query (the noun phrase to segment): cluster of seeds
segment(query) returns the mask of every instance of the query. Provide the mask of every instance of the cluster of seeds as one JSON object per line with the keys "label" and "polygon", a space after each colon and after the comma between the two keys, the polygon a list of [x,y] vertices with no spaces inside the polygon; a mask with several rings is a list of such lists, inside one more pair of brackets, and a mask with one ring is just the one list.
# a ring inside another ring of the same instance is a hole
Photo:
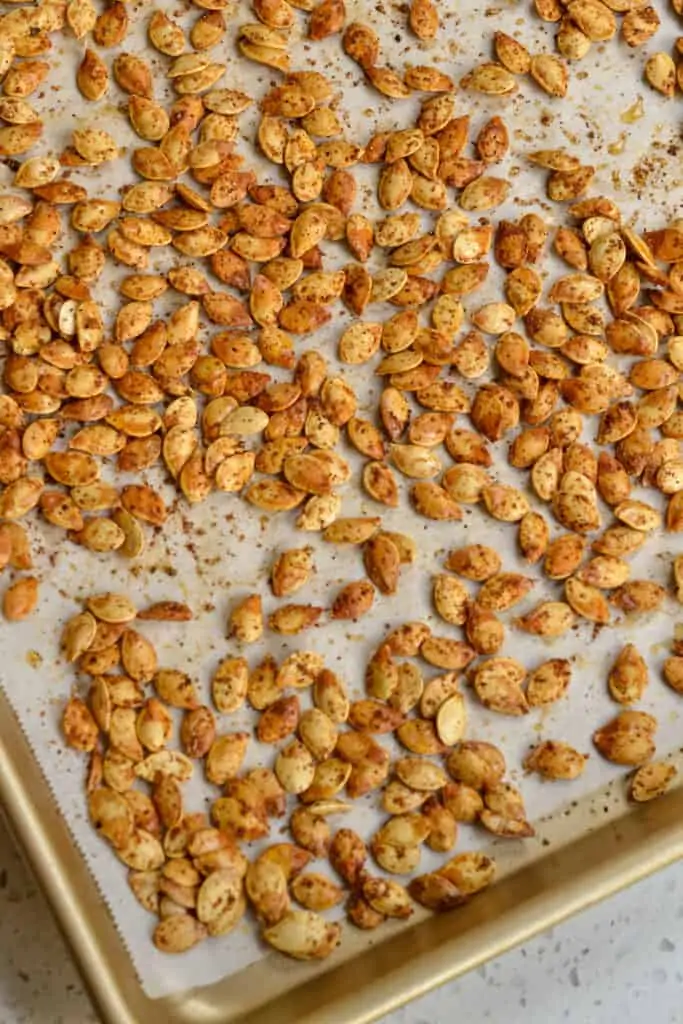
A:
{"label": "cluster of seeds", "polygon": [[[401,73],[380,62],[380,39],[368,23],[347,22],[343,0],[252,0],[255,21],[237,25],[234,51],[278,76],[257,99],[228,84],[228,35],[227,0],[197,0],[185,26],[160,9],[144,15],[150,54],[124,50],[133,9],[116,0],[99,13],[89,0],[54,1],[11,10],[0,18],[0,154],[13,174],[13,189],[0,196],[0,332],[6,351],[0,407],[0,566],[27,573],[34,567],[23,519],[34,511],[90,552],[140,557],[147,528],[168,528],[167,483],[192,505],[219,491],[268,515],[295,512],[292,525],[326,544],[358,548],[358,574],[321,605],[286,602],[264,613],[262,593],[249,593],[228,611],[228,633],[236,647],[211,678],[211,707],[183,670],[159,667],[154,647],[133,623],[188,620],[189,608],[169,601],[140,612],[125,595],[95,594],[65,628],[62,648],[89,688],[68,700],[62,723],[68,745],[90,754],[87,788],[91,820],[129,870],[135,897],[161,919],[153,935],[158,948],[175,953],[233,929],[251,905],[270,945],[300,959],[325,958],[339,941],[340,927],[320,916],[350,893],[347,915],[361,929],[411,915],[414,902],[438,911],[456,906],[492,882],[495,864],[485,853],[462,852],[406,885],[368,871],[368,856],[388,875],[409,875],[419,867],[422,848],[451,855],[462,822],[507,839],[534,835],[524,805],[498,748],[467,736],[466,682],[475,700],[492,712],[520,718],[567,696],[572,666],[558,657],[530,667],[503,653],[508,627],[539,637],[559,637],[582,621],[604,627],[615,609],[626,615],[656,611],[668,590],[650,579],[632,579],[628,558],[660,530],[683,531],[683,414],[678,410],[683,345],[683,221],[636,233],[609,197],[587,195],[597,170],[566,149],[542,149],[523,155],[546,172],[549,201],[569,204],[552,236],[547,210],[494,221],[492,213],[512,197],[514,175],[492,170],[509,160],[512,133],[498,114],[473,128],[474,112],[456,111],[456,80],[435,64],[410,65]],[[344,683],[312,649],[250,666],[242,651],[269,631],[288,637],[333,620],[358,620],[397,591],[419,552],[411,535],[386,528],[381,512],[405,506],[403,486],[417,517],[456,523],[477,507],[512,531],[535,577],[505,570],[495,549],[474,544],[449,550],[431,586],[443,636],[422,621],[407,622],[389,634],[367,662],[365,698],[350,701]],[[654,761],[656,719],[635,707],[648,685],[648,669],[634,644],[625,645],[608,673],[608,694],[625,709],[592,735],[596,750],[614,764],[635,767],[630,793],[637,802],[663,793],[676,770]],[[423,93],[418,115],[362,140],[347,138],[335,84],[319,70],[291,68],[298,18],[313,42],[339,35],[341,50],[383,97],[402,101]],[[657,14],[639,3],[539,2],[540,17],[559,23],[557,50],[572,61],[615,34],[619,12],[625,41],[638,46],[658,27]],[[509,97],[527,74],[554,101],[568,94],[568,66],[552,53],[531,54],[519,40],[497,31],[493,61],[473,67],[459,82],[466,92]],[[84,41],[76,76],[89,124],[75,128],[58,154],[40,148],[46,123],[33,105],[46,81],[53,35]],[[535,743],[522,766],[549,780],[574,780],[588,757],[560,739]],[[279,551],[270,570],[271,595],[279,601],[297,593],[315,573],[315,544]],[[126,154],[106,127],[105,101],[119,100],[138,143],[129,154],[134,176],[118,191],[101,183]],[[354,800],[377,790],[388,818],[367,843],[351,829],[329,826]],[[231,716],[247,704],[257,713],[255,740],[277,748],[272,766],[243,770],[252,732],[219,733],[216,714]],[[18,575],[2,598],[7,620],[25,619],[38,602],[38,579]],[[206,814],[185,811],[182,791],[198,763],[220,794]],[[433,0],[412,0],[406,26],[427,44],[441,31]],[[644,68],[651,85],[670,96],[681,78],[671,57],[657,53]],[[268,840],[272,820],[287,816],[293,841],[271,844],[249,862],[239,844]],[[341,514],[350,481],[379,514]],[[683,693],[683,656],[676,649],[662,672],[670,688]],[[569,269],[545,286],[543,263],[550,247]],[[499,299],[481,303],[476,296],[495,277],[494,262],[504,275]],[[344,885],[306,869],[313,858],[327,858]],[[541,584],[535,605],[511,621],[500,619]],[[519,487],[498,479],[505,445]],[[357,367],[368,367],[373,407],[357,386]],[[358,184],[374,176],[377,217]],[[102,287],[114,278],[122,301],[113,311]],[[259,154],[251,163],[238,146],[248,132]],[[375,737],[387,734],[408,753],[397,757]],[[673,561],[675,594],[683,594],[683,564]],[[342,309],[346,318],[331,348],[328,335]]]}
{"label": "cluster of seeds", "polygon": [[[63,711],[63,732],[69,746],[90,755],[86,786],[91,821],[129,870],[129,885],[142,906],[160,917],[153,940],[161,951],[182,952],[206,937],[224,935],[238,924],[250,904],[263,928],[262,937],[274,947],[299,959],[324,958],[338,945],[341,927],[320,917],[351,893],[347,908],[350,920],[363,929],[375,928],[388,917],[409,918],[416,902],[433,909],[449,909],[490,884],[496,871],[493,860],[482,853],[464,852],[453,856],[443,867],[414,879],[408,887],[368,871],[368,852],[384,873],[409,875],[419,866],[421,845],[446,854],[456,845],[459,823],[479,823],[498,836],[532,835],[519,790],[504,781],[505,762],[499,750],[486,743],[463,741],[467,714],[455,671],[424,683],[419,669],[409,661],[397,666],[394,655],[420,655],[436,664],[439,645],[422,623],[407,624],[389,635],[368,666],[368,691],[379,696],[350,701],[344,683],[314,651],[295,651],[278,665],[270,656],[251,668],[244,657],[225,657],[211,679],[212,706],[201,704],[196,684],[181,670],[160,667],[153,644],[133,626],[142,621],[186,622],[192,615],[185,604],[164,601],[139,612],[127,597],[109,592],[90,596],[83,611],[67,622],[61,640],[65,656],[89,682],[86,697],[72,696]],[[390,816],[366,844],[356,832],[344,827],[332,833],[329,822],[350,810],[349,802],[382,787],[382,807]],[[247,704],[258,714],[254,740],[276,750],[273,767],[242,769],[253,736],[247,731],[218,732],[216,715],[234,715]],[[211,802],[210,816],[186,810],[182,787],[193,775],[197,761],[202,763],[206,781],[222,793]],[[250,862],[239,845],[269,838],[272,824],[287,815],[293,842],[275,842]],[[442,756],[445,766],[416,755],[393,760],[375,736],[394,732],[409,753]],[[328,859],[344,886],[322,873],[303,871],[316,858]],[[292,898],[303,910],[291,909]]]}
{"label": "cluster of seeds", "polygon": [[[624,43],[633,48],[644,46],[657,32],[662,22],[655,7],[647,4],[646,0],[533,0],[536,13],[544,22],[558,24],[555,42],[558,51],[568,61],[579,61],[586,57],[594,44],[603,44],[619,34]],[[683,88],[683,64],[675,62],[671,55],[662,50],[649,55],[643,66],[644,77],[650,86],[668,98],[673,97],[678,89]],[[517,41],[504,36],[501,48],[497,39],[503,33],[497,33],[495,39],[496,55],[503,66],[518,74],[530,71],[539,85],[549,91],[541,78],[535,75],[532,68],[523,65],[525,50]],[[553,69],[551,73],[553,82],[564,82],[565,93],[567,85],[567,71],[563,64],[563,74]],[[683,6],[679,0],[671,0],[672,11],[680,18],[683,14]],[[680,57],[682,44],[681,37],[675,41],[674,54]],[[551,58],[557,66],[562,64],[557,58]],[[509,63],[506,59],[508,49],[512,56]],[[624,15],[619,23],[618,15]]]}
{"label": "cluster of seeds", "polygon": [[[558,51],[568,60],[582,60],[589,52],[593,43],[603,43],[615,37],[619,28],[622,40],[631,47],[641,46],[654,35],[660,26],[660,19],[655,8],[646,4],[646,0],[573,0],[566,4],[557,0],[534,0],[535,11],[544,22],[559,24],[555,41]],[[617,15],[624,15],[620,26]]]}
{"label": "cluster of seeds", "polygon": [[[68,745],[90,755],[86,787],[91,821],[129,870],[129,885],[142,906],[160,918],[153,941],[164,952],[183,952],[206,937],[228,934],[252,907],[267,943],[297,959],[325,958],[339,943],[341,928],[320,916],[346,899],[347,918],[359,928],[372,930],[389,918],[408,918],[416,903],[438,912],[456,907],[492,883],[495,861],[483,852],[452,853],[462,825],[478,825],[499,838],[520,839],[534,835],[519,789],[507,781],[503,753],[490,743],[467,739],[467,704],[461,689],[461,672],[479,655],[498,648],[503,630],[488,606],[500,607],[499,593],[516,593],[522,577],[500,573],[489,577],[473,601],[455,575],[435,578],[435,610],[450,624],[467,623],[467,639],[482,636],[481,647],[433,634],[426,622],[407,622],[390,632],[368,662],[365,680],[368,697],[350,701],[344,682],[315,651],[294,651],[279,664],[269,655],[252,667],[243,655],[223,658],[210,680],[211,705],[201,703],[196,683],[182,670],[160,667],[153,644],[132,626],[149,621],[186,622],[193,616],[185,604],[165,600],[138,612],[128,597],[110,592],[90,596],[83,611],[67,622],[61,640],[65,656],[89,681],[86,695],[70,697],[61,722]],[[498,714],[518,716],[565,698],[571,679],[571,663],[560,658],[543,662],[530,673],[512,657],[489,656],[468,672],[467,681],[482,704]],[[656,718],[638,710],[626,710],[593,734],[594,747],[610,762],[638,768],[631,781],[631,798],[642,803],[663,793],[676,774],[674,766],[654,761]],[[544,740],[532,747],[522,766],[548,780],[572,781],[582,774],[588,757],[562,741]],[[622,706],[639,702],[648,683],[647,667],[634,646],[628,643],[618,656],[607,678],[611,697]],[[351,810],[351,802],[379,790],[381,809],[390,816],[367,841],[351,828],[331,829],[330,822]],[[475,546],[450,553],[447,564],[472,580],[498,567],[494,550]],[[222,793],[211,801],[210,815],[187,811],[182,787],[192,776],[199,761],[208,784]],[[268,840],[272,825],[286,816],[292,840],[268,845],[250,862],[240,845]],[[219,732],[217,717],[239,714],[247,705],[258,715],[253,731]],[[422,845],[451,857],[435,870],[413,877],[407,886],[390,876],[413,874],[420,865]],[[272,767],[243,768],[253,742],[275,748]],[[675,689],[681,688],[683,658],[675,654],[664,665],[664,679]],[[377,737],[393,735],[408,754],[394,757]],[[305,870],[314,859],[327,860],[342,884],[326,873]],[[424,680],[423,663],[447,671]],[[384,875],[369,871],[369,855]]]}

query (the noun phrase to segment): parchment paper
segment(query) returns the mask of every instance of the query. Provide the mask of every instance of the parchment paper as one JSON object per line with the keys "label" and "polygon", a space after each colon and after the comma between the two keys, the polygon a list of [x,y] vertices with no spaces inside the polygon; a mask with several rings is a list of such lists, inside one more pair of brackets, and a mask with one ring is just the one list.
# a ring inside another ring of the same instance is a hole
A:
{"label": "parchment paper", "polygon": [[[221,658],[239,649],[225,638],[226,615],[233,601],[258,588],[268,612],[277,606],[267,587],[267,573],[277,550],[311,543],[317,574],[296,599],[328,606],[340,585],[363,575],[360,551],[322,544],[318,535],[294,531],[290,514],[266,518],[234,496],[218,493],[196,508],[177,500],[164,530],[152,538],[144,555],[134,563],[81,550],[44,522],[30,524],[42,594],[38,611],[28,622],[2,628],[0,677],[64,815],[124,939],[146,992],[155,997],[219,980],[264,955],[251,919],[224,939],[211,940],[179,958],[161,955],[150,942],[154,919],[138,905],[126,885],[126,871],[88,825],[84,797],[84,758],[64,748],[58,725],[63,703],[74,685],[74,674],[59,656],[58,639],[62,623],[91,592],[114,588],[133,595],[140,605],[162,598],[187,600],[197,616],[189,625],[146,623],[140,627],[156,645],[161,665],[188,670],[208,703],[210,675]],[[472,138],[490,115],[500,113],[511,131],[512,154],[500,170],[514,182],[514,198],[494,219],[538,209],[550,223],[560,223],[564,214],[545,199],[545,172],[528,168],[521,154],[537,147],[566,146],[599,168],[592,192],[611,195],[639,227],[658,227],[681,209],[681,161],[674,148],[679,138],[679,103],[665,100],[641,82],[645,56],[658,49],[670,51],[679,29],[674,16],[660,10],[664,22],[654,41],[634,53],[617,39],[597,48],[572,69],[567,100],[552,100],[525,79],[512,99],[456,95],[456,113],[472,114]],[[531,819],[537,819],[625,773],[596,756],[589,736],[618,711],[606,693],[606,671],[623,642],[634,640],[651,667],[651,682],[641,706],[659,717],[658,752],[661,756],[681,745],[680,699],[661,682],[661,663],[667,654],[680,608],[671,598],[661,612],[596,631],[585,621],[560,640],[544,642],[507,628],[504,651],[531,668],[551,656],[572,658],[573,676],[568,699],[517,720],[490,713],[468,695],[469,737],[490,740],[506,751],[510,779],[521,782],[520,760],[531,744],[543,738],[562,739],[591,754],[585,775],[572,784],[543,784],[526,777],[521,784]],[[438,635],[459,635],[431,612],[430,577],[442,569],[444,550],[479,540],[500,550],[506,570],[529,571],[516,552],[516,526],[495,522],[476,506],[468,506],[462,523],[437,524],[410,513],[405,479],[400,510],[385,510],[362,495],[359,485],[360,459],[346,446],[342,449],[355,471],[344,491],[343,515],[382,514],[386,528],[404,530],[419,542],[418,562],[403,569],[398,595],[378,600],[372,614],[356,625],[326,623],[288,642],[272,634],[245,653],[253,665],[269,650],[279,659],[296,648],[317,649],[346,681],[352,696],[362,696],[365,661],[387,629],[410,618],[424,618]],[[483,8],[474,0],[441,5],[442,30],[435,44],[423,44],[406,33],[404,5],[347,3],[348,20],[367,20],[381,34],[383,59],[399,70],[409,63],[435,63],[458,80],[478,61],[492,59],[491,36],[497,28],[520,36],[534,51],[553,51],[554,26],[541,24],[526,3]],[[336,83],[347,137],[363,143],[374,130],[412,126],[421,98],[391,103],[363,86],[357,66],[342,54],[338,38],[312,45],[301,38],[305,18],[299,15],[291,68],[319,67]],[[60,151],[74,128],[99,124],[114,134],[121,146],[139,146],[125,116],[125,96],[113,83],[103,104],[87,104],[77,92],[73,78],[84,47],[74,40],[60,43],[39,109],[48,109],[45,146]],[[230,9],[228,35],[212,55],[229,66],[219,85],[243,89],[258,100],[278,75],[238,57],[234,43],[237,24],[255,20],[247,3]],[[632,559],[632,577],[669,581],[671,557],[683,549],[680,538],[661,532]],[[164,100],[166,59],[145,45],[145,27],[153,5],[128,5],[135,23],[124,48],[145,54],[156,71],[155,95]],[[127,156],[103,170],[73,173],[94,194],[115,198],[118,187],[134,179]],[[297,353],[317,345],[335,369],[337,339],[351,317],[338,303],[331,323],[312,338],[296,339]],[[361,398],[361,414],[372,415],[378,392],[377,380],[367,366],[342,368]],[[253,157],[255,110],[242,118],[247,167],[257,163],[261,181],[282,181],[275,166]],[[368,837],[381,820],[373,793],[342,820]],[[356,209],[379,217],[374,198],[378,168],[354,168],[362,185]],[[507,441],[495,446],[495,478],[524,486],[525,475],[507,466]],[[504,621],[562,590],[540,576],[533,591]],[[501,295],[496,270],[481,290],[464,300],[469,311]],[[201,809],[215,795],[197,777],[186,788],[188,809]],[[116,311],[115,285],[124,270],[110,270],[95,293]],[[219,732],[253,727],[251,711],[218,717]],[[462,827],[457,850],[490,845],[487,833]],[[345,263],[349,256],[341,244],[324,243],[326,270]],[[273,764],[273,751],[253,744],[247,764]],[[154,252],[153,267],[161,270],[179,261],[176,253]],[[171,293],[155,306],[156,316],[179,305],[184,297]],[[364,319],[383,320],[395,311],[389,306],[369,306]],[[189,26],[201,12],[183,15],[173,3],[157,4]],[[622,119],[642,95],[645,114],[632,124]],[[161,472],[148,472],[145,478],[175,500]],[[586,418],[586,441],[594,438],[596,418]],[[663,507],[655,491],[648,489],[645,500]],[[439,861],[426,852],[420,871]],[[547,260],[542,267],[557,274],[560,265]],[[208,341],[212,328],[203,322],[201,337]],[[378,250],[371,268],[382,266]],[[602,505],[605,526],[611,513]]]}

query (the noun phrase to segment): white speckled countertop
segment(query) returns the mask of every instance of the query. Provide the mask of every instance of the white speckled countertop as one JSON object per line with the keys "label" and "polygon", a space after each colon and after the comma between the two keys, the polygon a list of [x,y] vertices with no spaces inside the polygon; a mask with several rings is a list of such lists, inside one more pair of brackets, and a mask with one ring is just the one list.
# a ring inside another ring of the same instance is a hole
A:
{"label": "white speckled countertop", "polygon": [[[655,1024],[680,1024],[682,1019],[680,949],[683,945],[683,863],[679,863],[471,974],[420,999],[385,1020],[385,1024],[439,1024],[451,1019],[457,1008],[457,1019],[513,1023],[529,1020],[529,1013],[545,1024],[586,1024],[599,1020],[605,1024],[640,1022],[646,1017]],[[45,902],[15,850],[0,820],[0,1003],[1,1024],[96,1024],[97,1020]]]}

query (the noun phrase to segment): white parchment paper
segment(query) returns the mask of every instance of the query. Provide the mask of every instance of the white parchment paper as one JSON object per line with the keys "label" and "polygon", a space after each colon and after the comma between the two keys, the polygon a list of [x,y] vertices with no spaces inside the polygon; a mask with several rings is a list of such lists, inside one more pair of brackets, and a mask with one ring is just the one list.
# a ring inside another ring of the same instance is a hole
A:
{"label": "white parchment paper", "polygon": [[[146,992],[155,997],[219,980],[265,955],[248,918],[236,932],[174,959],[161,955],[150,942],[153,920],[128,892],[126,871],[88,825],[83,786],[85,766],[82,756],[65,749],[58,730],[61,709],[76,680],[58,655],[61,623],[94,591],[119,588],[144,604],[161,598],[188,600],[196,615],[190,624],[144,623],[140,627],[157,646],[161,666],[188,670],[208,703],[210,675],[221,658],[239,649],[226,639],[225,620],[231,604],[250,591],[261,590],[267,612],[278,606],[268,591],[267,574],[276,551],[311,543],[317,574],[296,599],[328,606],[340,585],[363,575],[360,551],[322,544],[318,535],[295,532],[290,515],[267,519],[232,495],[216,494],[198,508],[176,501],[168,521],[136,563],[80,550],[43,522],[30,524],[42,594],[38,611],[29,621],[0,631],[0,677],[60,807],[124,939]],[[562,211],[545,200],[545,172],[528,168],[521,154],[536,147],[567,146],[598,169],[593,191],[613,196],[638,227],[658,227],[680,212],[682,191],[678,104],[664,99],[644,85],[640,72],[647,53],[670,49],[678,32],[674,17],[662,12],[663,24],[655,40],[635,53],[617,39],[593,49],[583,62],[572,67],[568,98],[553,101],[526,79],[515,96],[504,100],[458,94],[455,113],[471,113],[473,138],[490,115],[500,113],[511,131],[512,150],[499,172],[513,180],[513,199],[495,218],[537,210],[553,225],[562,222]],[[592,751],[590,733],[619,710],[606,696],[605,673],[622,643],[632,639],[649,662],[652,680],[641,706],[659,717],[658,752],[663,754],[681,745],[680,699],[661,682],[661,663],[667,654],[680,608],[671,598],[660,613],[595,631],[585,622],[559,640],[545,642],[508,628],[504,651],[531,668],[551,656],[572,658],[573,677],[568,699],[518,720],[491,714],[469,697],[470,737],[493,741],[506,752],[512,780],[521,780],[520,761],[530,744],[544,738],[561,739],[592,755],[582,779],[569,785],[521,781],[530,816],[535,819],[621,775]],[[516,527],[492,521],[479,507],[468,507],[462,524],[437,524],[410,513],[405,479],[400,510],[380,509],[359,490],[360,460],[344,446],[355,475],[343,489],[343,515],[382,514],[386,528],[407,531],[419,544],[418,560],[403,570],[398,595],[378,600],[372,614],[357,625],[326,623],[289,642],[272,635],[246,652],[253,665],[269,650],[277,659],[298,648],[319,650],[356,696],[362,695],[365,661],[387,629],[409,618],[424,618],[438,635],[458,635],[431,612],[430,578],[442,568],[446,549],[477,541],[499,549],[506,570],[529,571],[515,551]],[[553,51],[554,26],[540,24],[526,2],[485,8],[474,0],[441,4],[442,29],[436,42],[425,45],[406,33],[404,5],[348,3],[348,20],[367,20],[381,35],[383,60],[400,70],[409,63],[434,63],[458,80],[478,61],[492,59],[491,36],[497,28],[519,36],[535,51]],[[420,99],[390,103],[364,87],[357,66],[343,55],[338,38],[312,45],[302,38],[304,17],[299,14],[291,67],[323,69],[339,89],[339,109],[349,138],[364,143],[372,131],[412,126]],[[102,104],[87,104],[76,91],[73,74],[84,49],[76,40],[59,41],[41,105],[48,110],[45,147],[60,151],[74,127],[105,126],[123,147],[138,145],[125,116],[125,96],[113,83]],[[247,3],[226,11],[230,29],[212,56],[228,65],[221,85],[243,89],[258,100],[279,76],[238,57],[234,42],[237,24],[255,20]],[[632,577],[668,581],[671,558],[683,548],[680,538],[661,532],[632,559]],[[157,76],[155,95],[164,101],[166,58],[145,46],[145,28],[152,5],[128,4],[135,24],[124,48],[146,54]],[[73,172],[92,194],[110,198],[134,176],[127,155],[104,171]],[[332,321],[312,338],[296,339],[297,353],[316,345],[336,369],[336,341],[351,317],[338,303]],[[368,366],[342,369],[361,397],[361,414],[372,416],[378,393],[377,380]],[[368,837],[380,820],[376,793],[358,802],[344,821]],[[283,182],[274,166],[253,158],[254,110],[242,119],[247,167],[257,163],[261,181]],[[378,217],[374,196],[378,168],[358,167],[359,209]],[[494,477],[523,487],[525,475],[506,465],[507,442],[495,446]],[[505,621],[562,590],[540,576],[533,590]],[[494,271],[482,289],[464,301],[468,311],[500,296],[499,278]],[[187,807],[199,810],[218,795],[197,779],[187,786]],[[96,296],[115,311],[118,268],[97,284]],[[219,732],[254,727],[252,713],[246,709],[231,717],[218,716]],[[326,269],[345,264],[349,256],[342,244],[324,243]],[[457,849],[487,846],[488,835],[463,827]],[[253,744],[247,765],[272,764],[274,751]],[[200,12],[184,13],[166,1],[157,4],[189,27]],[[161,271],[179,261],[172,251],[154,254],[153,265]],[[172,293],[155,307],[156,316],[179,305],[184,297]],[[146,479],[175,500],[161,472],[149,472]],[[384,320],[394,309],[370,306],[364,318]],[[643,119],[628,120],[641,96],[645,102]],[[595,421],[586,420],[586,441],[594,438]],[[201,337],[207,342],[212,329],[204,322]],[[422,867],[429,869],[433,855],[424,854]],[[662,505],[653,490],[645,500]],[[371,268],[382,266],[378,250]]]}

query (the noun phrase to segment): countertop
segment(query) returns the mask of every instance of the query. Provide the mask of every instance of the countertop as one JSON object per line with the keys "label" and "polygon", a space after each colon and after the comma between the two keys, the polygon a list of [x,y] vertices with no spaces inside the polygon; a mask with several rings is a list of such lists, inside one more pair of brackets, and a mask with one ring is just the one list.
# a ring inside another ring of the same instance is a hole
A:
{"label": "countertop", "polygon": [[[530,1015],[546,1024],[627,1024],[647,1019],[654,1024],[679,1024],[683,1019],[681,1004],[683,928],[683,861],[457,981],[435,991],[386,1018],[384,1024],[444,1024],[454,1018],[508,1024],[527,1024]],[[18,855],[0,820],[0,1007],[1,1024],[97,1024],[97,1020],[45,902]]]}

